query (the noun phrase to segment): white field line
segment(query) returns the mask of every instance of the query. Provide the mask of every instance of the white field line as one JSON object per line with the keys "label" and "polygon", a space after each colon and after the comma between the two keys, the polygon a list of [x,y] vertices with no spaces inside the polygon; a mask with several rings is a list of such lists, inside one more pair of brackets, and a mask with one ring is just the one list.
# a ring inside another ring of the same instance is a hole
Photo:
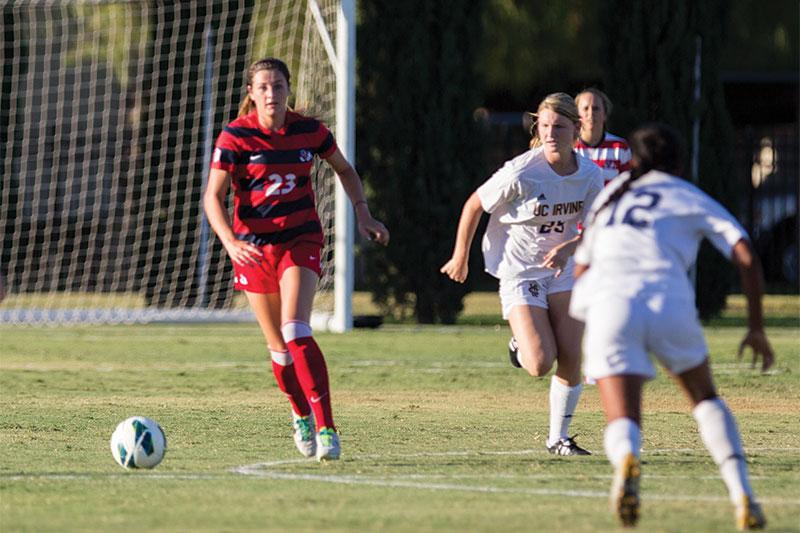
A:
{"label": "white field line", "polygon": [[[464,485],[448,483],[427,483],[407,481],[394,477],[378,478],[371,478],[363,476],[311,474],[300,474],[284,472],[266,471],[249,468],[260,466],[256,464],[238,468],[233,471],[242,474],[261,478],[272,479],[310,481],[350,485],[364,485],[396,488],[491,493],[522,494],[526,495],[600,498],[604,499],[608,498],[608,491],[524,488],[511,488],[486,485]],[[660,494],[652,494],[642,495],[642,500],[681,501],[725,502],[729,500],[727,496],[699,496]],[[772,505],[800,505],[800,499],[770,498],[759,498],[759,502]],[[696,479],[687,475],[686,479]]]}
{"label": "white field line", "polygon": [[[489,484],[467,485],[457,483],[459,479],[506,480],[517,480],[568,479],[572,478],[606,480],[610,479],[611,475],[574,476],[552,475],[517,475],[505,473],[490,474],[425,474],[381,476],[363,475],[346,475],[285,472],[279,468],[300,464],[313,465],[313,460],[296,458],[255,463],[232,468],[228,473],[178,473],[130,472],[111,474],[47,473],[35,474],[0,474],[0,481],[27,481],[36,479],[65,480],[128,479],[138,475],[139,479],[180,480],[212,480],[229,477],[231,473],[259,479],[273,479],[330,483],[346,485],[365,485],[405,489],[555,496],[598,498],[607,498],[607,491],[587,490],[550,489],[530,487],[502,487]],[[544,453],[539,450],[514,450],[473,452],[465,451],[441,452],[427,452],[404,454],[378,454],[354,456],[350,461],[381,461],[385,459],[403,459],[447,457],[465,457],[525,455],[539,455]],[[643,500],[723,502],[729,499],[725,496],[710,496],[663,494],[646,494]],[[719,476],[644,475],[648,478],[686,480],[717,480]],[[775,505],[800,505],[800,499],[782,498],[760,498],[761,503]],[[773,450],[788,451],[781,448],[756,448],[749,450]],[[673,451],[673,449],[650,450],[646,453]],[[699,449],[677,449],[681,451],[703,451]],[[800,452],[800,447],[788,450]],[[764,479],[760,476],[751,479]],[[434,482],[441,479],[446,482]]]}
{"label": "white field line", "polygon": [[[527,495],[608,498],[608,491],[553,489],[545,489],[526,487],[517,488],[501,487],[490,485],[465,485],[449,483],[416,482],[411,479],[433,479],[455,480],[468,478],[489,479],[505,479],[528,480],[579,477],[585,480],[586,476],[525,475],[521,476],[505,475],[406,475],[392,476],[336,475],[282,472],[270,468],[294,464],[308,463],[308,459],[290,459],[258,463],[236,467],[231,472],[266,479],[272,479],[310,481],[349,485],[364,485],[396,488],[491,493],[523,494]],[[729,500],[727,496],[711,496],[656,494],[648,494],[642,497],[646,500],[724,502]],[[517,455],[521,452],[443,452],[400,455],[392,455],[391,458],[406,458],[440,456],[497,455]],[[760,503],[775,505],[800,505],[800,499],[776,498],[759,498]],[[655,478],[693,480],[702,479],[719,479],[719,476],[645,476]],[[377,459],[382,456],[356,456],[352,460],[367,459]],[[587,476],[594,479],[609,479],[613,476]]]}

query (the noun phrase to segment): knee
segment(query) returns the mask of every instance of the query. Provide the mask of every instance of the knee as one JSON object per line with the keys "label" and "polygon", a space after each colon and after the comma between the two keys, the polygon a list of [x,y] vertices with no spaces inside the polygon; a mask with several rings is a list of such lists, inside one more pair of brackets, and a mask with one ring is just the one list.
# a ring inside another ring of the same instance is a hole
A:
{"label": "knee", "polygon": [[312,330],[309,324],[303,321],[291,320],[283,324],[281,328],[281,332],[284,340],[287,343],[303,338],[312,337]]}
{"label": "knee", "polygon": [[580,361],[573,361],[571,360],[567,362],[558,361],[558,366],[556,374],[568,382],[570,386],[575,386],[581,382],[581,370]]}
{"label": "knee", "polygon": [[545,354],[532,352],[527,352],[523,350],[520,350],[519,357],[520,362],[527,372],[534,377],[542,377],[548,374],[552,368],[554,358],[547,357]]}

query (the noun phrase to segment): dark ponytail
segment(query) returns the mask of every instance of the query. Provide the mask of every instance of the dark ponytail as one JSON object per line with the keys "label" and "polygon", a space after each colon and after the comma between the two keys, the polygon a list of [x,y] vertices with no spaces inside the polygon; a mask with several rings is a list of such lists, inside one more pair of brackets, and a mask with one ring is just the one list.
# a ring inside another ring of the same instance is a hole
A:
{"label": "dark ponytail", "polygon": [[631,135],[629,141],[633,157],[631,170],[629,176],[608,198],[596,211],[591,223],[603,209],[616,203],[630,188],[635,181],[652,170],[657,170],[676,175],[682,172],[683,155],[684,151],[682,138],[676,129],[661,123],[650,123],[639,127]]}

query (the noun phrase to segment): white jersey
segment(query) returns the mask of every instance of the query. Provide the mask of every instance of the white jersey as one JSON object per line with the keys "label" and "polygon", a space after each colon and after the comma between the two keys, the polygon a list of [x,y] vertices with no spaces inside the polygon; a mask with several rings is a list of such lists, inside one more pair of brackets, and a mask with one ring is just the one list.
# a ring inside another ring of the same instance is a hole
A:
{"label": "white jersey", "polygon": [[695,259],[702,238],[707,238],[722,253],[730,259],[733,247],[741,238],[747,238],[745,230],[725,208],[695,186],[680,178],[659,171],[652,171],[637,179],[619,201],[605,208],[594,218],[598,208],[605,203],[610,194],[628,179],[629,173],[624,173],[611,182],[595,200],[588,218],[588,225],[574,256],[576,264],[589,265],[589,269],[574,285],[570,313],[577,318],[583,318],[587,307],[609,295],[628,297],[650,293],[666,293],[672,298],[694,299],[694,291],[686,274]]}
{"label": "white jersey", "polygon": [[593,200],[603,188],[603,179],[599,168],[590,160],[576,154],[578,169],[573,175],[561,176],[553,171],[544,156],[543,147],[531,150],[509,161],[481,186],[477,190],[483,209],[491,215],[482,245],[486,272],[500,279],[538,279],[553,275],[554,270],[541,266],[545,255],[554,247],[577,236],[579,223],[583,221]]}

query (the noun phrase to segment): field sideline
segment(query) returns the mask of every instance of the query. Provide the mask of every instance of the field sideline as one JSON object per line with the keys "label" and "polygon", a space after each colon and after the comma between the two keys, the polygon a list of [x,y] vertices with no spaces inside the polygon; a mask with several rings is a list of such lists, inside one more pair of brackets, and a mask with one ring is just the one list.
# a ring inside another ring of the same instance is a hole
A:
{"label": "field sideline", "polygon": [[[547,379],[535,380],[509,367],[504,347],[509,335],[505,326],[429,326],[395,325],[343,335],[319,334],[317,339],[327,355],[343,449],[342,461],[322,465],[300,458],[290,437],[288,404],[272,382],[261,337],[255,325],[157,325],[32,328],[0,326],[0,444],[4,451],[0,467],[0,528],[4,531],[101,531],[116,530],[193,531],[455,531],[544,530],[601,531],[617,530],[606,500],[611,471],[602,452],[603,420],[595,387],[586,387],[573,426],[580,442],[596,454],[586,458],[556,458],[545,454],[544,442],[547,426]],[[800,531],[800,352],[797,297],[768,300],[769,331],[778,362],[769,374],[762,376],[734,358],[743,331],[735,297],[725,316],[706,329],[719,390],[739,419],[753,480],[773,531]],[[732,531],[732,510],[716,468],[702,446],[684,398],[663,374],[645,389],[642,531]],[[124,471],[113,462],[107,441],[117,422],[134,414],[152,416],[164,426],[170,448],[162,465],[151,471]],[[481,322],[497,309],[469,308],[463,324]]]}

